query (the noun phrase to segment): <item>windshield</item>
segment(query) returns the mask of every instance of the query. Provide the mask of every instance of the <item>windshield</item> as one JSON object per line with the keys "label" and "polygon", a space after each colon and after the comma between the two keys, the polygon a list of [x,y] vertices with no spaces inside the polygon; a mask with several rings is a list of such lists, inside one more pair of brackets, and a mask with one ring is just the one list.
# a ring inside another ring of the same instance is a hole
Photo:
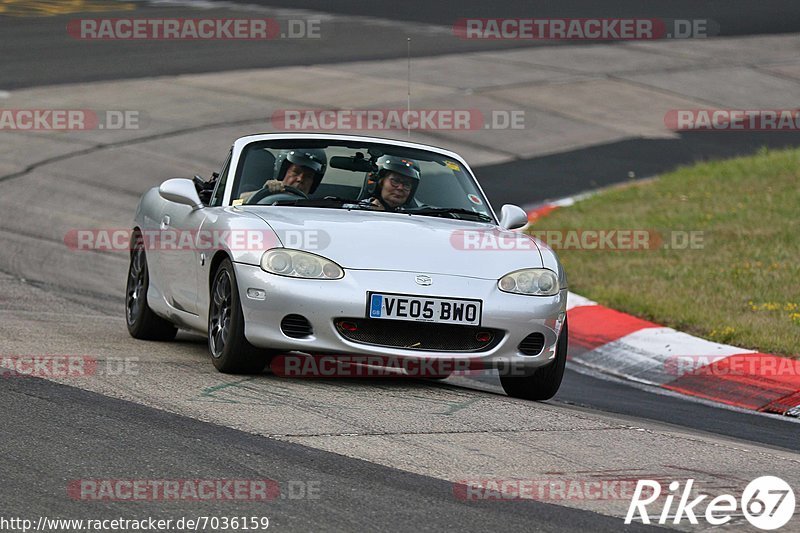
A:
{"label": "windshield", "polygon": [[494,221],[486,201],[469,172],[460,163],[435,152],[394,146],[389,144],[319,140],[271,140],[251,143],[244,148],[235,173],[231,205],[284,205],[401,212],[430,216],[441,216],[490,222]]}

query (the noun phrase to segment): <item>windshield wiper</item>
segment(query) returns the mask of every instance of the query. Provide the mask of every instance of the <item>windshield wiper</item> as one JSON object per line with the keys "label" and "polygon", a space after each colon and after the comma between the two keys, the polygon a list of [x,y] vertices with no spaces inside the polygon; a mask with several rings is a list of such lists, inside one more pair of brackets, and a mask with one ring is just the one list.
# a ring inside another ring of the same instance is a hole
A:
{"label": "windshield wiper", "polygon": [[[434,216],[445,215],[465,215],[474,217],[481,221],[492,222],[492,218],[485,214],[462,208],[427,207],[423,207],[421,208],[404,210],[406,213],[418,215],[430,215]],[[459,218],[461,217],[455,216],[454,218]]]}

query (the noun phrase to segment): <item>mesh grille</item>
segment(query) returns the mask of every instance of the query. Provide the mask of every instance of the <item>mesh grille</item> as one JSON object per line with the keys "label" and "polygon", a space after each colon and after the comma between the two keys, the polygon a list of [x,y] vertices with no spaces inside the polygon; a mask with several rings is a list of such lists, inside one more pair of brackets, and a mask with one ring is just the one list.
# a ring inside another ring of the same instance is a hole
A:
{"label": "mesh grille", "polygon": [[525,338],[519,345],[519,351],[524,354],[534,356],[540,354],[544,346],[544,335],[541,333],[532,333]]}
{"label": "mesh grille", "polygon": [[293,338],[301,338],[309,336],[313,334],[313,330],[311,325],[305,317],[295,314],[285,316],[280,324],[281,330],[286,336]]}
{"label": "mesh grille", "polygon": [[[503,337],[503,331],[487,328],[447,324],[436,324],[420,322],[374,319],[345,318],[334,321],[339,334],[352,341],[365,344],[425,351],[470,352],[486,351],[496,345]],[[489,337],[479,339],[479,333]]]}

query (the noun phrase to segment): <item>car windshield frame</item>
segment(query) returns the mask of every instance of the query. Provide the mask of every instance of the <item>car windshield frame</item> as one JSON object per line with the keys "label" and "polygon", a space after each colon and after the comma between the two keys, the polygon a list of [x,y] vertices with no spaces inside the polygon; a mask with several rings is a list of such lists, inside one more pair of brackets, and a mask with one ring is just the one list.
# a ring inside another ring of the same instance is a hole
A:
{"label": "car windshield frame", "polygon": [[[420,204],[411,206],[406,210],[389,212],[410,215],[414,215],[413,210],[427,207],[449,209],[470,208],[477,216],[453,214],[450,218],[485,223],[498,224],[498,218],[476,178],[464,161],[451,152],[440,151],[433,147],[401,143],[396,143],[390,140],[366,138],[272,137],[262,137],[243,144],[238,152],[235,167],[230,168],[230,185],[226,195],[228,206],[243,206],[256,207],[237,200],[244,191],[240,191],[247,157],[252,150],[267,149],[274,154],[280,151],[299,148],[308,149],[325,149],[328,154],[330,148],[350,151],[351,156],[360,151],[368,159],[372,158],[370,149],[386,154],[412,159],[424,164],[441,166],[442,170],[451,172],[454,179],[467,193],[470,204],[439,205]],[[349,204],[343,202],[341,208],[352,209],[360,200],[356,198]],[[299,201],[295,207],[323,207],[334,208],[334,205],[323,206],[319,205],[305,206]],[[418,216],[443,216],[447,213],[437,213],[429,212]],[[314,200],[321,200],[332,195],[319,196],[315,194],[309,197]],[[360,178],[365,177],[366,172],[352,171]],[[295,205],[290,201],[281,201],[280,205]],[[329,159],[326,175],[332,170]],[[270,205],[258,204],[258,207],[273,207]],[[321,185],[330,185],[323,178]],[[345,169],[337,168],[337,171],[349,172]],[[480,215],[490,218],[484,221]],[[377,209],[373,212],[385,212]],[[423,181],[426,175],[423,171]]]}

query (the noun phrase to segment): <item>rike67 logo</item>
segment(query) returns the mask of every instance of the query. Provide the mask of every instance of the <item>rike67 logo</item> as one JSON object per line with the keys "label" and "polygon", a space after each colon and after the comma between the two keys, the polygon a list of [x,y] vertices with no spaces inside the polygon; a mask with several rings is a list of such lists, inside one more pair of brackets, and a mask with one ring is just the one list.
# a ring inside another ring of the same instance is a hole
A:
{"label": "rike67 logo", "polygon": [[[670,518],[673,524],[680,524],[684,518],[694,525],[698,524],[698,515],[703,517],[707,523],[713,526],[720,526],[729,522],[741,512],[751,525],[762,530],[775,530],[787,524],[794,514],[795,506],[795,495],[790,485],[780,478],[773,476],[762,476],[750,482],[744,490],[739,501],[731,494],[718,495],[706,503],[704,513],[700,509],[700,505],[709,495],[700,495],[690,501],[694,479],[688,479],[682,491],[678,481],[672,481],[669,485],[663,507],[655,519],[658,524],[667,524]],[[645,524],[650,524],[653,505],[662,494],[662,486],[658,481],[644,479],[638,481],[624,523],[629,524],[634,520],[640,520]],[[673,505],[675,498],[679,501],[673,512]]]}

